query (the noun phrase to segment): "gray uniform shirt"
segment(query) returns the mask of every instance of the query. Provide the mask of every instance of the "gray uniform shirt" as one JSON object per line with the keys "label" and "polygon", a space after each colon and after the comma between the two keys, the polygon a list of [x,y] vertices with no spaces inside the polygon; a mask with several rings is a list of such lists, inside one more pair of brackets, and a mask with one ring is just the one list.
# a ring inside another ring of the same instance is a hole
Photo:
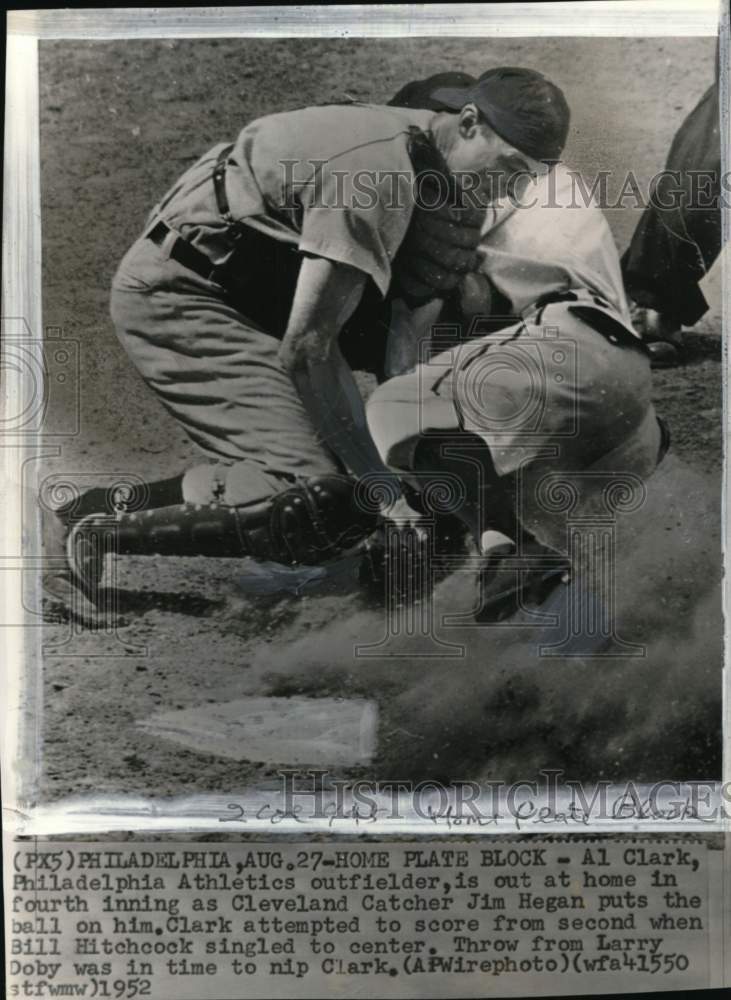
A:
{"label": "gray uniform shirt", "polygon": [[[407,231],[413,208],[413,168],[408,154],[409,126],[428,130],[434,112],[369,105],[336,105],[303,109],[264,117],[246,126],[236,139],[226,174],[226,191],[232,216],[279,239],[296,245],[301,252],[352,265],[370,276],[384,296],[391,281],[391,262]],[[157,205],[149,221],[161,218],[219,264],[232,250],[225,223],[218,210],[211,178],[222,144],[209,151],[183,175]]]}

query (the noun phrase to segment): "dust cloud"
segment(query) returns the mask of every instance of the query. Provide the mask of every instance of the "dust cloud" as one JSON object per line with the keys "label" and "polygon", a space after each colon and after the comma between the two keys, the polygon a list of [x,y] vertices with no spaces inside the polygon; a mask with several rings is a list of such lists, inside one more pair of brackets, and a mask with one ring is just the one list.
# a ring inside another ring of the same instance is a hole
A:
{"label": "dust cloud", "polygon": [[[384,655],[355,655],[355,647],[376,643],[386,635],[385,613],[350,606],[350,611],[277,652],[277,668],[262,664],[273,692],[362,696],[377,699],[380,705],[379,751],[372,777],[448,780],[531,780],[541,768],[558,768],[575,780],[673,780],[720,778],[722,633],[720,525],[717,488],[670,455],[646,483],[646,495],[640,509],[617,517],[613,580],[581,567],[570,584],[559,589],[542,609],[557,612],[556,626],[537,628],[514,619],[506,626],[444,627],[444,616],[463,613],[475,603],[475,574],[457,572],[435,588],[432,619],[441,640],[464,647],[462,658],[449,657],[418,633],[390,636]],[[570,630],[569,603],[579,595],[584,601],[604,586],[603,604],[614,602],[612,635],[589,644],[583,635],[573,637],[569,655],[546,655]],[[316,600],[300,613],[313,615]]]}

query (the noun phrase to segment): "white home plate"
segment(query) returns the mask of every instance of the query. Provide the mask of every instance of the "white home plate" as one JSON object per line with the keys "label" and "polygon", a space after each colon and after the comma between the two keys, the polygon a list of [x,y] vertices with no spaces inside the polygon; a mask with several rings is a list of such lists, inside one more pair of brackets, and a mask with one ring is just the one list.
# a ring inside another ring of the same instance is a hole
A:
{"label": "white home plate", "polygon": [[291,697],[248,697],[232,701],[161,713],[137,722],[138,726],[150,735],[173,741],[191,750],[239,760],[259,761],[274,764],[364,764],[370,762],[375,751],[377,726],[377,706],[371,701],[348,699]]}

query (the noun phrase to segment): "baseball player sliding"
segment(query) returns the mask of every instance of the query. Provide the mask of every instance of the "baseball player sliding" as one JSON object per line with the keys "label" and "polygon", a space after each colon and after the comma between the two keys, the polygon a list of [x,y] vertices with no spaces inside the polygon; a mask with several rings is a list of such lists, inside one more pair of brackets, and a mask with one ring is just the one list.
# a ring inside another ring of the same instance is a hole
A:
{"label": "baseball player sliding", "polygon": [[[140,238],[123,259],[114,280],[111,307],[117,334],[144,379],[209,460],[173,479],[151,483],[113,504],[118,550],[123,553],[246,555],[291,565],[331,560],[372,531],[378,518],[356,502],[357,480],[376,474],[384,490],[380,515],[402,530],[417,529],[423,513],[403,495],[399,470],[450,468],[443,451],[436,456],[413,416],[422,370],[387,382],[375,393],[367,415],[346,358],[362,349],[374,303],[382,299],[394,310],[389,341],[400,336],[415,345],[414,330],[441,313],[443,300],[462,282],[483,313],[500,281],[478,273],[478,247],[486,221],[484,205],[498,206],[514,177],[533,183],[547,177],[560,156],[568,132],[569,110],[561,91],[534,71],[506,68],[489,71],[474,85],[437,93],[439,110],[359,105],[316,107],[261,118],[244,128],[234,145],[218,145],[188,170],[155,207]],[[581,399],[588,442],[576,446],[572,460],[589,461],[615,446],[645,422],[657,454],[656,422],[649,406],[647,362],[621,315],[625,306],[602,299],[566,301],[564,276],[543,305],[539,319],[564,323],[581,344],[585,380],[553,390],[547,406],[548,430],[562,426],[571,399]],[[467,481],[462,505],[455,510],[487,553],[493,526],[517,533],[504,493],[514,470],[526,457],[525,443],[464,421],[455,387],[467,365],[459,364],[433,378],[428,391],[439,415],[435,426],[473,433],[479,447],[477,479]],[[106,491],[92,490],[44,517],[45,595],[84,622],[95,623],[101,567],[95,529],[110,513]],[[492,377],[495,399],[517,398],[524,390],[508,369],[498,367]],[[501,499],[485,505],[485,486]],[[469,344],[482,356],[484,343]],[[529,307],[516,298],[515,311]]]}
{"label": "baseball player sliding", "polygon": [[[477,270],[465,276],[441,313],[441,328],[454,330],[440,353],[438,337],[427,343],[425,330],[415,332],[409,357],[402,356],[404,373],[385,382],[369,398],[367,412],[370,429],[384,461],[407,480],[412,473],[424,491],[431,472],[450,473],[466,494],[461,512],[472,515],[471,531],[484,557],[480,575],[480,619],[504,618],[526,600],[540,601],[571,568],[554,547],[547,507],[538,502],[541,486],[560,475],[568,485],[576,474],[605,471],[642,478],[650,476],[668,447],[669,437],[651,402],[650,357],[632,324],[615,243],[603,212],[562,162],[550,170],[532,179],[509,198],[496,198],[486,211]],[[393,100],[454,109],[479,92],[483,82],[460,76],[441,75],[407,85]],[[516,573],[516,553],[524,566]]]}

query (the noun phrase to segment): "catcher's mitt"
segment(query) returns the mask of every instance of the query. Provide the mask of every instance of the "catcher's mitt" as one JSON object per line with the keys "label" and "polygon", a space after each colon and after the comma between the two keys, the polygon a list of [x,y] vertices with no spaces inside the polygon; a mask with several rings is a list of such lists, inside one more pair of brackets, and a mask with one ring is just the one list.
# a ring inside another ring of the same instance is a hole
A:
{"label": "catcher's mitt", "polygon": [[463,203],[456,178],[450,171],[443,157],[427,134],[412,127],[409,153],[415,173],[414,188],[416,203],[407,233],[394,259],[392,293],[402,298],[412,307],[436,297],[444,297],[454,289],[465,274],[475,269],[478,262],[477,252],[484,216],[484,210]]}

